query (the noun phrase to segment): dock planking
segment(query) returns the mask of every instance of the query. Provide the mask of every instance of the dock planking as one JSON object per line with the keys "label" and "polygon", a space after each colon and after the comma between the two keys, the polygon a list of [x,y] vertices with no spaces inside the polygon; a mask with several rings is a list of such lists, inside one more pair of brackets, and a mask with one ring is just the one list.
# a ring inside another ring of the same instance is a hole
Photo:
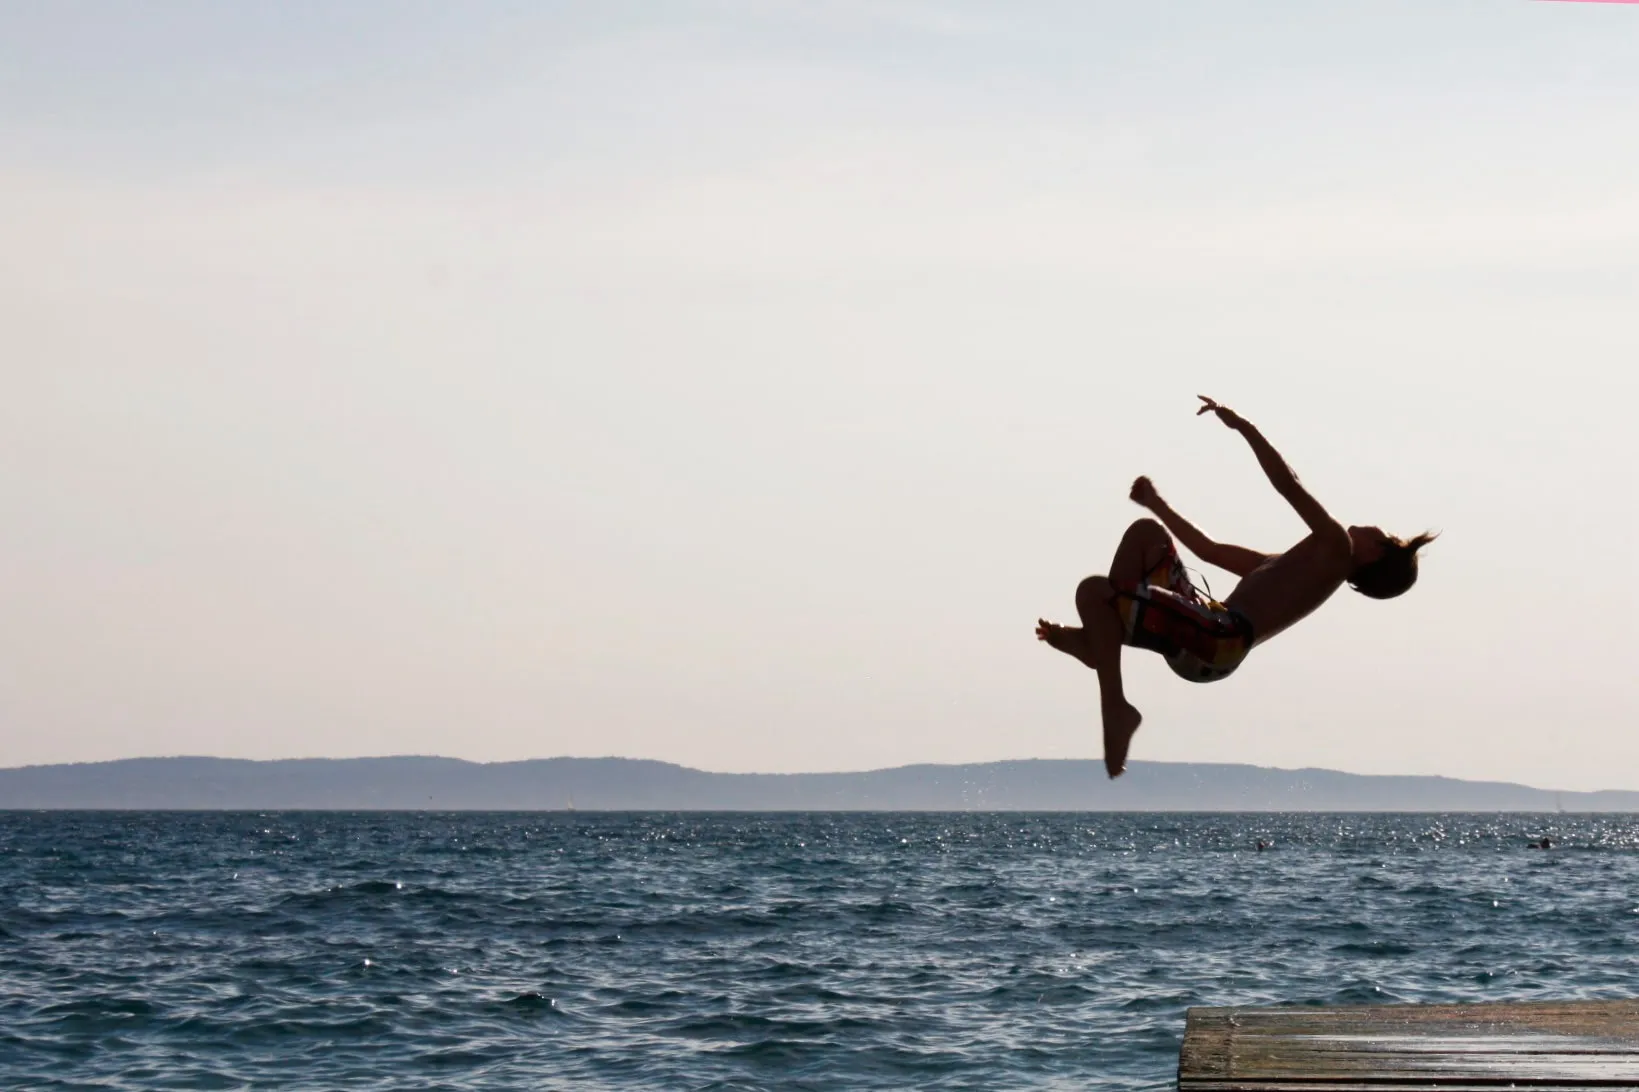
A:
{"label": "dock planking", "polygon": [[1510,1088],[1568,1090],[1639,1088],[1639,999],[1616,1001],[1319,1007],[1190,1008],[1179,1066],[1179,1092],[1421,1092],[1476,1092]]}

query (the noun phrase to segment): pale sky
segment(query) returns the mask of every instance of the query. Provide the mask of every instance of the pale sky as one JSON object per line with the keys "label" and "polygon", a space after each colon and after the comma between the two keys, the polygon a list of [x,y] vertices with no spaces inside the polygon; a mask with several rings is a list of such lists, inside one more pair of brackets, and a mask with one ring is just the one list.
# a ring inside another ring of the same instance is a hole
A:
{"label": "pale sky", "polygon": [[1265,550],[1285,549],[1303,532],[1236,435],[1193,413],[1196,392],[1221,398],[1260,426],[1334,515],[1404,533],[1442,529],[1411,595],[1381,604],[1345,591],[1217,685],[1178,682],[1155,656],[1128,654],[1129,697],[1147,714],[1132,757],[1509,779],[1560,789],[1639,788],[1634,570],[1639,338],[1639,7],[1512,0],[1093,3],[685,0],[667,3],[103,2],[0,2],[0,765],[187,753],[250,757],[431,753],[485,760],[571,755],[647,756],[714,770],[798,771],[1100,754],[1095,676],[1032,639],[1038,615],[1072,623],[1074,585],[1108,566],[1139,473],[1212,536]]}

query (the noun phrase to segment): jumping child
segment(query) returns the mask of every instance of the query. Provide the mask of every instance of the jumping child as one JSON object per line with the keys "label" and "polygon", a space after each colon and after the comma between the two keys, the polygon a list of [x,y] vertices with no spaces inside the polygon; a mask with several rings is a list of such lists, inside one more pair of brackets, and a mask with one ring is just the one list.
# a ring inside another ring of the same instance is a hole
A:
{"label": "jumping child", "polygon": [[[1130,744],[1143,716],[1124,696],[1120,659],[1123,644],[1160,653],[1174,673],[1192,682],[1210,682],[1230,675],[1250,651],[1313,612],[1345,582],[1367,597],[1389,600],[1407,591],[1418,578],[1417,552],[1436,536],[1425,533],[1405,541],[1372,526],[1342,526],[1307,492],[1281,456],[1253,425],[1225,406],[1202,396],[1197,416],[1210,412],[1245,438],[1274,489],[1291,504],[1310,530],[1308,535],[1283,553],[1269,554],[1212,540],[1169,507],[1146,476],[1135,480],[1129,497],[1158,517],[1138,519],[1127,529],[1106,575],[1087,577],[1077,588],[1075,600],[1082,626],[1071,627],[1038,620],[1036,637],[1096,671],[1100,685],[1105,766],[1111,779],[1123,773]],[[1222,603],[1201,594],[1188,579],[1173,536],[1199,558],[1242,579]]]}

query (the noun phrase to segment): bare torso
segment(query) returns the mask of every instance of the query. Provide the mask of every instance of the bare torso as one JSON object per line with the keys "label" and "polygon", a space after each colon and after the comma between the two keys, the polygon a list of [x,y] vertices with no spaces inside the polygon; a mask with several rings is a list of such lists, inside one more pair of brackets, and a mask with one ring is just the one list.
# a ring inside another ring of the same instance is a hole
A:
{"label": "bare torso", "polygon": [[1251,625],[1256,643],[1261,644],[1310,614],[1336,592],[1352,570],[1352,552],[1347,532],[1338,527],[1312,533],[1284,553],[1269,556],[1253,570],[1247,573],[1224,604],[1245,616]]}

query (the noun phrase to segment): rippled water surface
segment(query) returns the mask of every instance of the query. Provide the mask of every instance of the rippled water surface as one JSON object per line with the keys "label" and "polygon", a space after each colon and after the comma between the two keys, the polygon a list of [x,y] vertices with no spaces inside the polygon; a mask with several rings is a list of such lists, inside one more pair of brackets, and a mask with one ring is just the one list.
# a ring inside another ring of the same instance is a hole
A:
{"label": "rippled water surface", "polygon": [[0,1088],[653,1089],[1130,1089],[1171,1087],[1187,1005],[1611,997],[1639,994],[1639,819],[1631,816],[799,814],[795,815],[0,813]]}

